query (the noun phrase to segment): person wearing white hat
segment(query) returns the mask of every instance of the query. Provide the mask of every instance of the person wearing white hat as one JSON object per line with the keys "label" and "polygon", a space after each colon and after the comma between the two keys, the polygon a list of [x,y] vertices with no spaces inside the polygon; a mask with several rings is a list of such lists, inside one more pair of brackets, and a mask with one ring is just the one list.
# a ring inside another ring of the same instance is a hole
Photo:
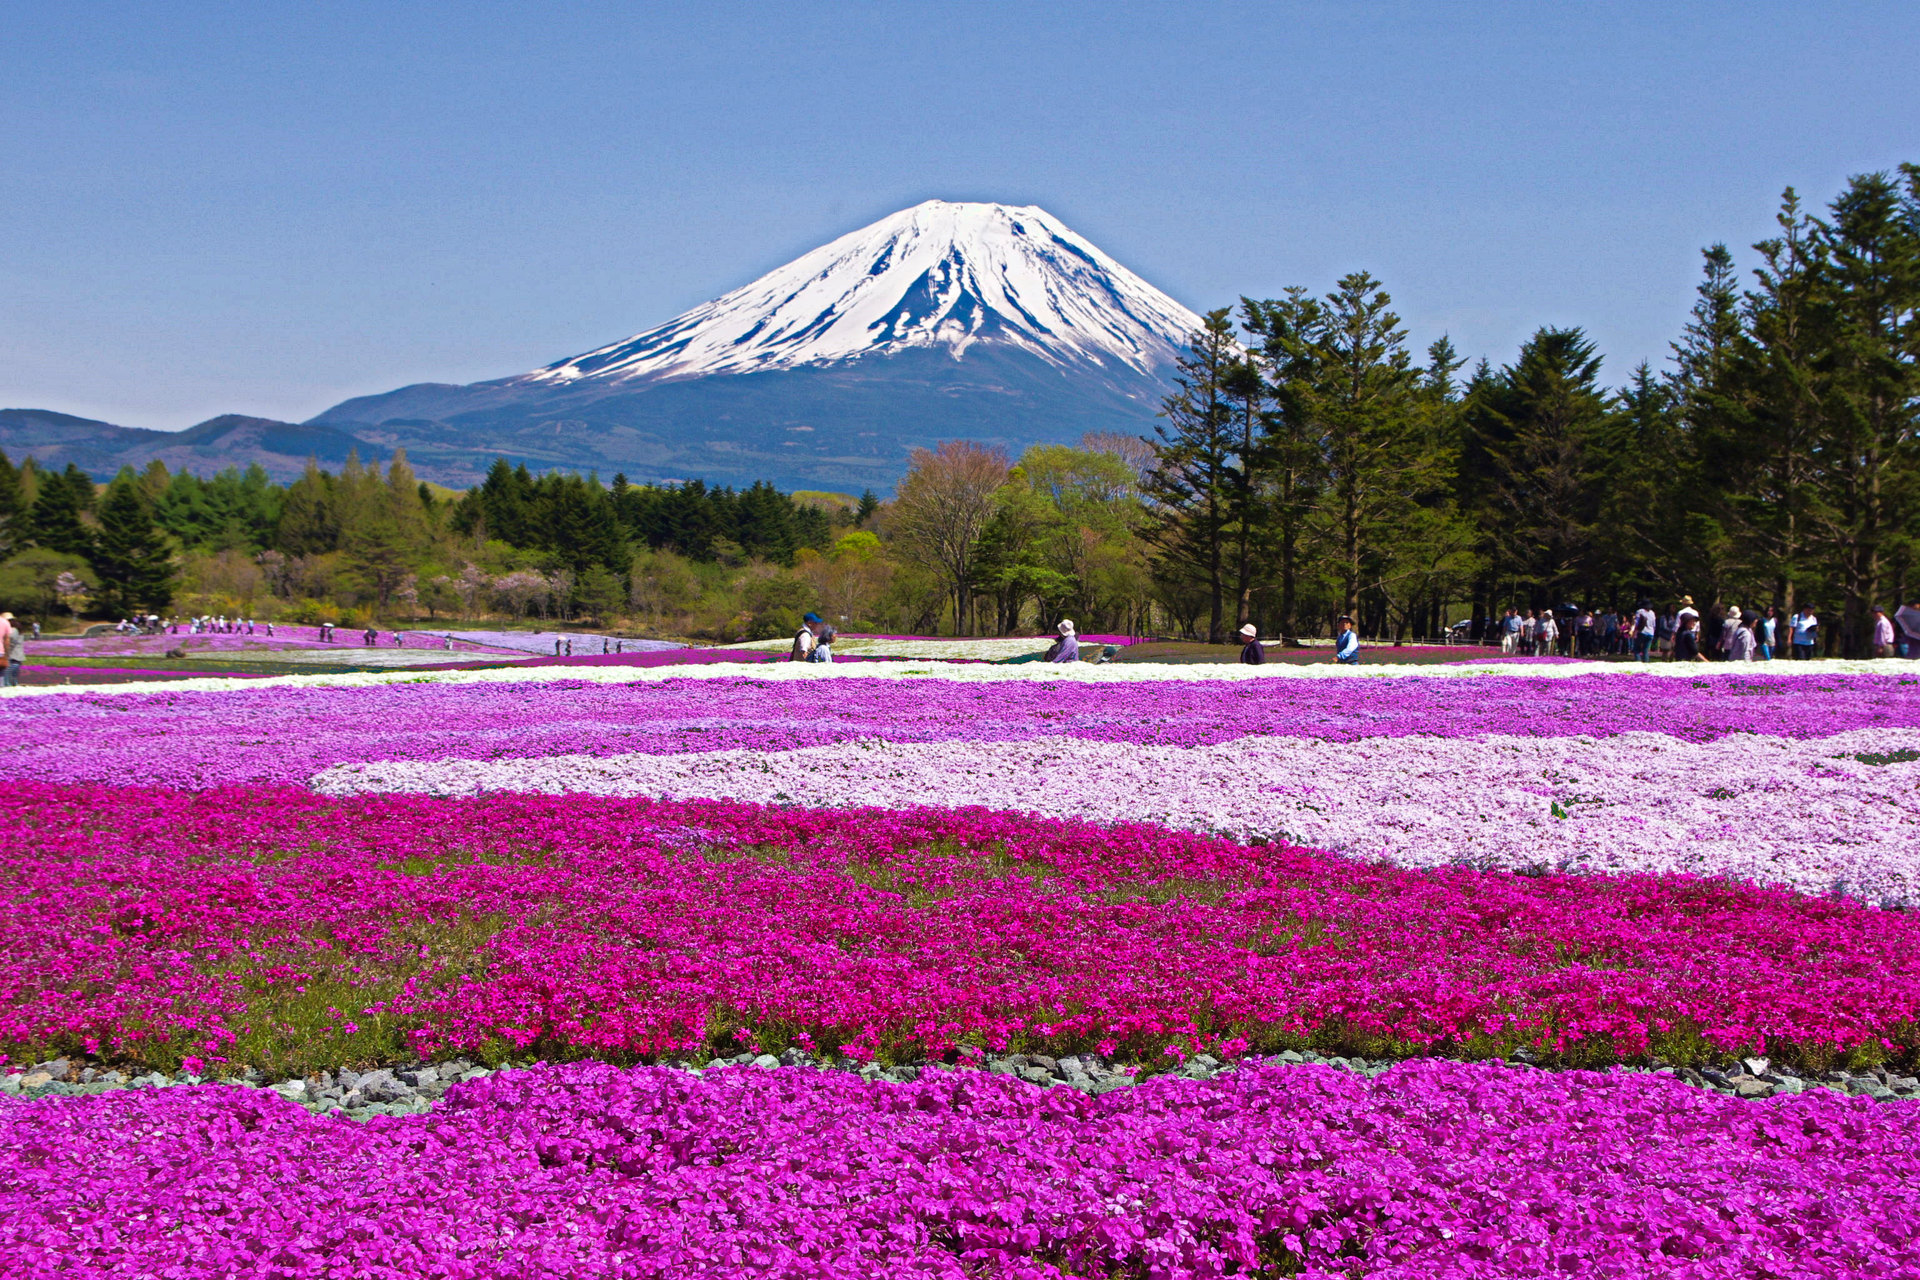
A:
{"label": "person wearing white hat", "polygon": [[1047,650],[1047,661],[1054,663],[1070,663],[1079,661],[1079,646],[1074,623],[1070,620],[1062,620],[1058,625],[1058,638]]}
{"label": "person wearing white hat", "polygon": [[1263,665],[1265,660],[1264,649],[1257,637],[1257,627],[1250,622],[1239,627],[1239,634],[1244,642],[1239,659],[1240,664],[1255,665]]}

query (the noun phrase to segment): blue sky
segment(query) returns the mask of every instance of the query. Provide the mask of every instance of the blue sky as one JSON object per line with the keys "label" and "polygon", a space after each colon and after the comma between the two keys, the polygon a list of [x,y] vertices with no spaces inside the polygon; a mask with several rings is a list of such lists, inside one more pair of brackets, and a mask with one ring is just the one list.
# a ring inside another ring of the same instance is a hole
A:
{"label": "blue sky", "polygon": [[1187,305],[1203,309],[1364,268],[1385,280],[1418,342],[1448,331],[1462,352],[1503,362],[1539,324],[1584,325],[1599,342],[1614,381],[1641,358],[1661,360],[1690,303],[1702,245],[1723,239],[1740,249],[1767,233],[1783,186],[1823,204],[1849,175],[1920,158],[1920,5],[1345,5],[900,3],[743,5],[49,5],[0,3],[0,406],[51,408],[135,426],[182,427],[223,411],[301,420],[352,394],[513,374],[639,331],[871,219],[929,197],[1039,203]]}

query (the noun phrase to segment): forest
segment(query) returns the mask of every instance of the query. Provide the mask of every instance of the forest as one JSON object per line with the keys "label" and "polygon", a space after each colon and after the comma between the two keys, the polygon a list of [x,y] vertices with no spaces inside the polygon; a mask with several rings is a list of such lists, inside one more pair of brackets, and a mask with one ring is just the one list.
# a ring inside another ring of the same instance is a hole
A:
{"label": "forest", "polygon": [[496,463],[482,484],[462,494],[417,481],[402,454],[274,484],[258,469],[200,477],[154,464],[98,484],[86,474],[0,458],[0,606],[47,619],[114,618],[140,610],[355,622],[541,617],[693,639],[761,638],[784,634],[811,608],[853,631],[995,634],[1039,631],[1070,615],[1085,629],[1224,641],[1243,620],[1274,637],[1325,635],[1342,614],[1375,640],[1430,638],[1465,620],[1475,634],[1504,608],[1620,608],[1692,595],[1712,623],[1729,605],[1814,608],[1830,653],[1865,655],[1874,611],[1919,596],[1920,166],[1859,176],[1817,213],[1789,189],[1746,266],[1722,243],[1705,248],[1696,301],[1662,368],[1642,363],[1610,387],[1596,346],[1580,328],[1540,327],[1505,365],[1463,359],[1444,336],[1416,354],[1385,286],[1365,272],[1212,311],[1190,341],[1154,433],[1033,447],[1016,457],[963,440],[916,452],[894,497],[611,482]]}

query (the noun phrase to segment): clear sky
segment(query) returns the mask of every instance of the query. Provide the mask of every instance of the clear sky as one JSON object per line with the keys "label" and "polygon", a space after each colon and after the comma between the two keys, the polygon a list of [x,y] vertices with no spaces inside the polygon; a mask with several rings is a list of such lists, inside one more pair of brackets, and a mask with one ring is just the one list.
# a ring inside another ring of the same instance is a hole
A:
{"label": "clear sky", "polygon": [[128,425],[179,428],[224,411],[301,420],[352,394],[511,375],[649,327],[845,231],[928,197],[1040,204],[1188,306],[1204,309],[1365,268],[1385,280],[1418,343],[1448,331],[1462,352],[1504,362],[1539,324],[1584,325],[1600,344],[1615,382],[1639,359],[1661,360],[1690,303],[1702,245],[1764,237],[1782,187],[1824,204],[1849,174],[1920,160],[1920,4],[1426,4],[1000,3],[481,5],[48,4],[0,0],[0,406],[53,408]]}

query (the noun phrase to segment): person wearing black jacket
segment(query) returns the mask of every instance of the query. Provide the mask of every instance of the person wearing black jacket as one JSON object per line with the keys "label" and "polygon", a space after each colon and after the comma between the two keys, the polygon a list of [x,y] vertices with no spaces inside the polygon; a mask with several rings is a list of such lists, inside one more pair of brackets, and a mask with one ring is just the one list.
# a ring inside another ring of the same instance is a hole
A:
{"label": "person wearing black jacket", "polygon": [[1683,615],[1680,620],[1680,627],[1674,636],[1673,661],[1707,662],[1706,658],[1699,650],[1699,620],[1697,614]]}
{"label": "person wearing black jacket", "polygon": [[1239,627],[1239,634],[1245,642],[1239,658],[1240,664],[1263,665],[1265,660],[1264,648],[1257,638],[1257,630],[1254,624],[1248,623]]}

